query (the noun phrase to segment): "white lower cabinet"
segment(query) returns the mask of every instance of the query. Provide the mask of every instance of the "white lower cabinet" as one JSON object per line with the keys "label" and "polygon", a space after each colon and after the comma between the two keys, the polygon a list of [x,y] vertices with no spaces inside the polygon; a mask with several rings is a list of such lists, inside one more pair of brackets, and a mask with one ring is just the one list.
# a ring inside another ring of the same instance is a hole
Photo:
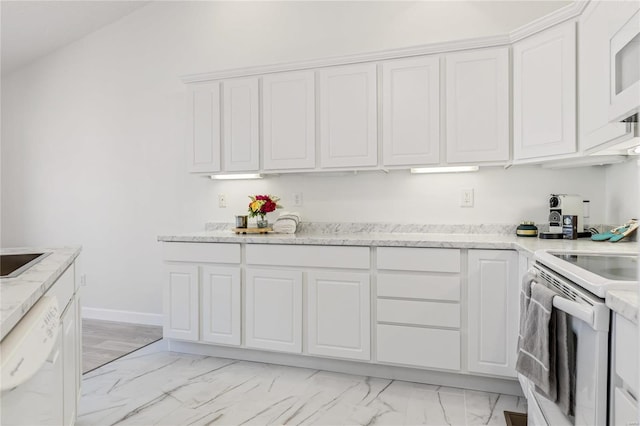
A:
{"label": "white lower cabinet", "polygon": [[201,289],[200,300],[201,316],[200,320],[202,341],[232,345],[241,345],[241,292],[240,269],[236,267],[203,266],[201,273]]}
{"label": "white lower cabinet", "polygon": [[426,368],[453,370],[460,370],[461,365],[460,288],[461,252],[457,249],[380,247],[377,251],[377,317],[377,361]]}
{"label": "white lower cabinet", "polygon": [[518,255],[515,251],[505,250],[469,250],[468,257],[468,371],[501,376],[516,377],[515,366],[517,352],[519,284],[518,275]]}
{"label": "white lower cabinet", "polygon": [[307,324],[308,353],[312,354],[364,360],[370,360],[370,292],[369,273],[313,271],[308,273]]}
{"label": "white lower cabinet", "polygon": [[302,353],[302,272],[294,270],[274,270],[247,268],[246,275],[245,318],[245,343],[247,347],[287,352]]}
{"label": "white lower cabinet", "polygon": [[186,340],[197,341],[199,338],[199,308],[198,267],[195,265],[167,265],[165,268],[165,284],[163,301],[164,309],[164,320],[163,333],[164,337]]}
{"label": "white lower cabinet", "polygon": [[[236,346],[248,351],[253,349],[392,365],[498,377],[514,377],[518,315],[518,254],[511,250],[486,250],[446,248],[369,247],[216,243],[172,243],[165,243],[164,334],[166,338],[210,344]],[[526,258],[522,258],[521,268],[526,270]]]}
{"label": "white lower cabinet", "polygon": [[165,266],[165,278],[163,304],[164,320],[163,337],[191,341],[200,341],[230,345],[241,345],[241,289],[240,244],[167,242],[163,247]]}

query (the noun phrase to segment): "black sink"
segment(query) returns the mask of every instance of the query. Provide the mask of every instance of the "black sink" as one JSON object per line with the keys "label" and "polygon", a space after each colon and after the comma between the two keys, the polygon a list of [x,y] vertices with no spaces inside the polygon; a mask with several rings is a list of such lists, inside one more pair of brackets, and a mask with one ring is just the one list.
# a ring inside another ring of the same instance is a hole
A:
{"label": "black sink", "polygon": [[23,253],[21,254],[0,254],[0,278],[9,278],[17,276],[51,253]]}

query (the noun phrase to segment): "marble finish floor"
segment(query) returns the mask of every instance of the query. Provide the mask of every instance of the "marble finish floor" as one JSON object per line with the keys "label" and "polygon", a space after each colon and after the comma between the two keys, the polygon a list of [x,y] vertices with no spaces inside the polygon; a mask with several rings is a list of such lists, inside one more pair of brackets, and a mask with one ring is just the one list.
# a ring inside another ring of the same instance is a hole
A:
{"label": "marble finish floor", "polygon": [[392,425],[415,424],[442,425],[505,425],[503,410],[526,412],[526,401],[520,397],[329,372],[324,371],[169,352],[153,352],[140,354],[133,353],[84,375],[77,425],[265,425],[269,424],[366,425]]}

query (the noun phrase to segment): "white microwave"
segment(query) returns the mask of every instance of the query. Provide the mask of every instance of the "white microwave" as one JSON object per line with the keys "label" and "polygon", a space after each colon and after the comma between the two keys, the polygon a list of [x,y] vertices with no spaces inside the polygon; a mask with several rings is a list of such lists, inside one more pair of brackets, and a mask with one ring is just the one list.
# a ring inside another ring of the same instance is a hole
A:
{"label": "white microwave", "polygon": [[624,121],[640,111],[640,9],[624,23],[624,25],[610,37],[610,65],[611,69],[609,115],[609,122],[615,122]]}

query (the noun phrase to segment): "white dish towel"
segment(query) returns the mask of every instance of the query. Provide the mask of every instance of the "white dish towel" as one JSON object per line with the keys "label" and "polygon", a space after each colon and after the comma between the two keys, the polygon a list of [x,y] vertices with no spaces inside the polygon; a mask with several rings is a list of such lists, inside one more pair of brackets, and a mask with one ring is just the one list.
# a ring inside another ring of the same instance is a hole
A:
{"label": "white dish towel", "polygon": [[282,212],[273,225],[272,229],[275,233],[292,234],[296,233],[297,226],[300,221],[300,214],[297,212]]}

